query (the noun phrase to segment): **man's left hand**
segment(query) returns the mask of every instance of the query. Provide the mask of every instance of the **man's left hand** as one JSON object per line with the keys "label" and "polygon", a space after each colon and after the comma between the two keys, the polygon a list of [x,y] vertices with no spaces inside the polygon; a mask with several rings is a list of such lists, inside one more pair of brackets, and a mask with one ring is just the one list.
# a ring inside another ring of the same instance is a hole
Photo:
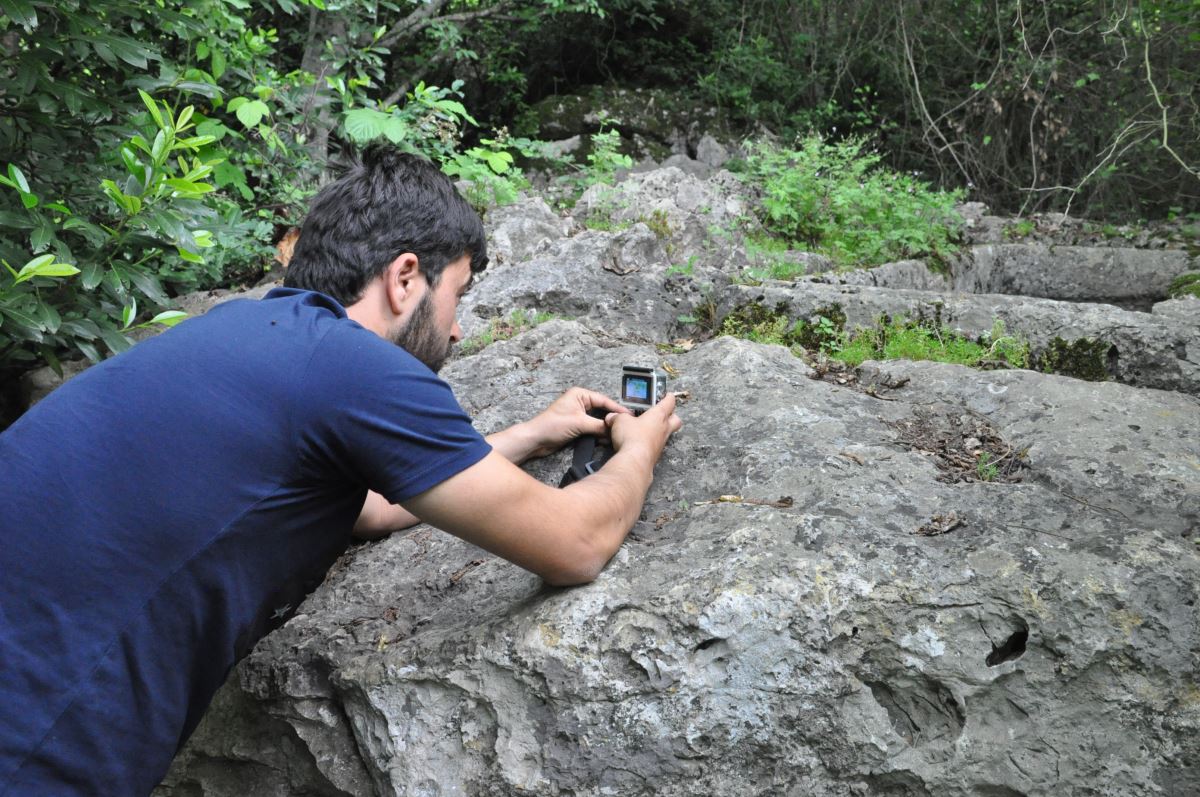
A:
{"label": "man's left hand", "polygon": [[534,457],[546,456],[560,449],[573,440],[584,435],[607,437],[608,430],[604,420],[588,414],[589,410],[600,409],[608,413],[630,414],[629,410],[603,394],[574,386],[553,402],[549,407],[526,424],[534,444],[529,456]]}

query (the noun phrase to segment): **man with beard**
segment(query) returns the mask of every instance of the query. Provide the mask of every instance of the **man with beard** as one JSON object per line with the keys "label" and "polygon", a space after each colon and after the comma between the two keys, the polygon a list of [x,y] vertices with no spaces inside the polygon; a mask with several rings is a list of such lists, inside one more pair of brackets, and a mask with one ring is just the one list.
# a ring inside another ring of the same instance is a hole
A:
{"label": "man with beard", "polygon": [[[315,198],[282,287],[259,301],[230,301],[87,371],[65,384],[0,436],[0,746],[0,797],[149,793],[231,669],[262,635],[286,620],[346,546],[352,528],[369,536],[424,520],[562,585],[589,582],[613,554],[637,518],[666,441],[681,425],[671,397],[636,419],[606,396],[574,387],[534,419],[483,439],[436,372],[462,334],[454,316],[459,301],[487,260],[482,223],[445,176],[425,160],[375,146]],[[616,452],[601,472],[559,491],[535,480],[513,464],[556,450],[581,434],[607,434]],[[596,408],[609,411],[605,421],[587,415]]]}

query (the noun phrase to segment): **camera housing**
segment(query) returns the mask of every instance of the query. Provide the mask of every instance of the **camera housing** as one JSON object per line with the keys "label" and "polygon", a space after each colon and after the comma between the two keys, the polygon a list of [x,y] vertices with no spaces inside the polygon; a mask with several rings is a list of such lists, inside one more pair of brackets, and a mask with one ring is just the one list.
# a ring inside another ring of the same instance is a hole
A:
{"label": "camera housing", "polygon": [[667,374],[654,368],[632,365],[623,365],[619,403],[638,415],[654,406],[667,394]]}

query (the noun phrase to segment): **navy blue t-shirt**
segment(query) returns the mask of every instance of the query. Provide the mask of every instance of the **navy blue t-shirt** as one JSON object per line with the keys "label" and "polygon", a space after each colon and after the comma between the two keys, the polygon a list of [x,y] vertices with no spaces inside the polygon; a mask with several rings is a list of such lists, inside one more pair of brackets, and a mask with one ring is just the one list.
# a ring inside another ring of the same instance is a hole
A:
{"label": "navy blue t-shirt", "polygon": [[396,503],[413,497],[480,461],[490,450],[443,381],[408,353],[350,320],[341,305],[321,294],[280,288],[261,301],[233,300],[84,372],[54,392],[0,435],[0,796],[146,794],[156,785],[232,666],[267,631],[283,622],[344,549],[369,486]]}

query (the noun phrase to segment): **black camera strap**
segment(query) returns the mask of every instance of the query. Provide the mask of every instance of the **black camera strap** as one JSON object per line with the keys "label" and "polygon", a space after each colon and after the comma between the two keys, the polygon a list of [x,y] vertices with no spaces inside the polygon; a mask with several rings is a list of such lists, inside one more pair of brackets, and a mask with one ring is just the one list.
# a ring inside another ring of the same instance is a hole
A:
{"label": "black camera strap", "polygon": [[[560,481],[559,488],[565,487],[588,476],[600,469],[613,453],[612,449],[600,443],[600,438],[592,435],[584,435],[575,440],[573,449],[572,462]],[[593,417],[602,419],[607,415],[607,411],[600,409],[593,409],[587,413]]]}

